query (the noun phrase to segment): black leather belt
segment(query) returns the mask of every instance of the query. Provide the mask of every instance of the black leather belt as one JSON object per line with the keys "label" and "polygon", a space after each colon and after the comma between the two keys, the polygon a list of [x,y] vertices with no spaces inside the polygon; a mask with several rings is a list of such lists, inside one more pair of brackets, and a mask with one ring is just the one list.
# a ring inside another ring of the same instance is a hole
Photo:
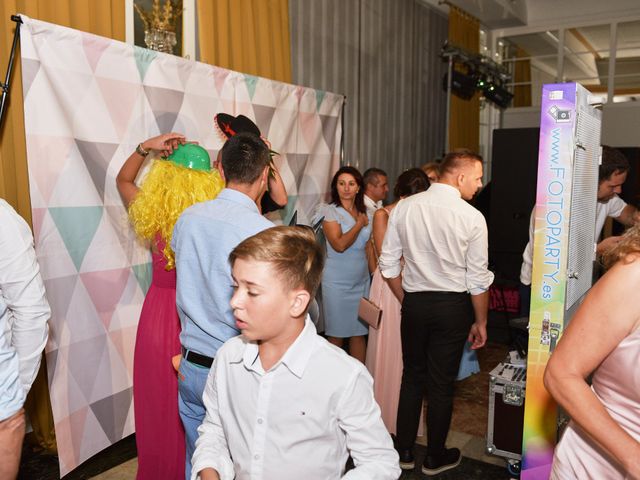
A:
{"label": "black leather belt", "polygon": [[191,363],[195,364],[202,367],[210,368],[212,364],[214,359],[212,358],[184,348],[185,347],[181,347],[182,353],[183,358]]}

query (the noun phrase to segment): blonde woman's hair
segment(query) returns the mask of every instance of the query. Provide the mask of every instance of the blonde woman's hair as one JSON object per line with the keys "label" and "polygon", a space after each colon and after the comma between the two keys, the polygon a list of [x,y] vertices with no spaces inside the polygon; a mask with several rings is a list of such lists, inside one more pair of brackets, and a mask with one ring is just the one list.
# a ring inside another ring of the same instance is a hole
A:
{"label": "blonde woman's hair", "polygon": [[606,268],[609,268],[619,261],[631,261],[628,255],[640,253],[640,224],[636,224],[626,231],[617,245],[603,254],[602,259],[603,263]]}
{"label": "blonde woman's hair", "polygon": [[152,243],[158,236],[166,243],[162,252],[167,261],[166,271],[175,268],[175,257],[170,245],[174,226],[182,212],[187,208],[197,203],[213,199],[224,187],[224,183],[216,169],[209,172],[195,170],[179,166],[169,161],[163,160],[155,160],[151,168],[129,208],[129,217],[136,233],[139,237]]}

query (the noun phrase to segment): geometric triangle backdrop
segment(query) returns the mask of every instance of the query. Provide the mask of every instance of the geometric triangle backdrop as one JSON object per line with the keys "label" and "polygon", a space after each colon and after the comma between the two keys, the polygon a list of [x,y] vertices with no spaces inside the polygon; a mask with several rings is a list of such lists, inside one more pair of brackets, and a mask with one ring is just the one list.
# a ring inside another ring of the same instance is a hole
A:
{"label": "geometric triangle backdrop", "polygon": [[216,113],[242,114],[254,120],[279,156],[275,158],[290,198],[286,208],[268,215],[276,223],[288,223],[296,211],[298,223],[309,223],[315,206],[326,197],[331,177],[339,166],[343,96],[256,77],[149,50],[22,16],[21,49],[24,112],[30,189],[36,235],[36,251],[52,312],[50,335],[46,350],[50,392],[57,439],[61,476],[68,473],[91,456],[134,431],[132,369],[136,328],[144,296],[151,282],[150,253],[132,232],[114,180],[119,169],[140,141],[175,129],[216,155],[223,141],[212,124]]}

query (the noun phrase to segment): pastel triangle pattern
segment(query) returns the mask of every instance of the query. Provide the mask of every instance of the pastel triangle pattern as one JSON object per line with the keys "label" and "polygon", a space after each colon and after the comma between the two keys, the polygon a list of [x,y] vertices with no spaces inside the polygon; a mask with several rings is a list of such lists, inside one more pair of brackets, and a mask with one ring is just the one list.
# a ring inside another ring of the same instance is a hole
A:
{"label": "pastel triangle pattern", "polygon": [[50,200],[58,179],[65,165],[69,160],[70,151],[73,144],[73,139],[46,135],[40,135],[26,134],[27,151],[30,161],[36,164],[36,168],[29,168],[30,179],[34,181],[44,201],[48,203]]}
{"label": "pastel triangle pattern", "polygon": [[109,47],[110,43],[106,38],[95,35],[85,34],[83,36],[83,47],[86,58],[91,68],[91,70],[95,72],[98,63],[105,50]]}
{"label": "pastel triangle pattern", "polygon": [[315,91],[316,99],[316,111],[320,111],[320,107],[324,99],[325,95],[325,91],[321,90],[317,90]]}
{"label": "pastel triangle pattern", "polygon": [[146,264],[133,265],[132,267],[133,271],[143,293],[146,295],[151,283],[152,270],[151,263],[144,263]]}
{"label": "pastel triangle pattern", "polygon": [[336,134],[338,126],[338,118],[334,116],[319,115],[322,127],[322,132],[327,146],[329,151],[333,151],[335,147],[336,143]]}
{"label": "pastel triangle pattern", "polygon": [[75,139],[76,144],[84,161],[95,186],[101,198],[104,198],[106,172],[109,164],[118,146],[117,144],[90,142]]}
{"label": "pastel triangle pattern", "polygon": [[[119,139],[123,139],[128,129],[132,114],[139,98],[141,90],[140,85],[130,82],[126,82],[119,80],[101,77],[97,77],[96,80],[113,124],[118,134]],[[112,98],[118,98],[118,101],[113,102]]]}
{"label": "pastel triangle pattern", "polygon": [[288,225],[295,211],[296,201],[297,196],[293,195],[289,195],[288,198],[287,205],[283,209],[279,210],[284,225]]}
{"label": "pastel triangle pattern", "polygon": [[257,84],[260,78],[252,75],[245,74],[244,77],[248,93],[249,93],[249,98],[252,100],[255,94]]}
{"label": "pastel triangle pattern", "polygon": [[102,357],[106,348],[106,338],[103,336],[98,336],[78,342],[74,342],[73,348],[69,348],[68,361],[69,372],[82,393],[85,403],[91,399],[91,394],[95,384],[100,379],[96,374]]}
{"label": "pastel triangle pattern", "polygon": [[296,210],[299,223],[309,223],[314,206],[328,193],[330,178],[338,167],[343,97],[332,93],[274,81],[164,54],[25,17],[21,37],[22,75],[30,193],[32,202],[36,251],[52,308],[50,339],[46,347],[52,407],[55,420],[61,477],[66,475],[85,460],[134,431],[132,402],[133,356],[137,328],[145,293],[151,282],[151,257],[148,246],[136,238],[115,184],[116,174],[140,140],[178,129],[215,155],[223,145],[212,124],[215,113],[243,114],[253,119],[281,156],[277,160],[289,195],[287,207],[270,217],[276,222],[288,221]]}
{"label": "pastel triangle pattern", "polygon": [[103,211],[103,206],[93,206],[89,207],[53,207],[48,210],[70,254],[74,264],[79,271],[86,252],[93,238],[102,217]]}
{"label": "pastel triangle pattern", "polygon": [[108,331],[110,322],[119,300],[127,283],[130,271],[128,267],[118,269],[81,273],[80,276],[95,306],[106,331]]}
{"label": "pastel triangle pattern", "polygon": [[134,56],[141,82],[144,82],[146,74],[152,62],[154,61],[158,54],[156,51],[134,46]]}
{"label": "pastel triangle pattern", "polygon": [[184,92],[176,90],[157,87],[145,86],[144,90],[156,120],[159,132],[169,132],[173,131],[184,97]]}
{"label": "pastel triangle pattern", "polygon": [[121,438],[132,400],[132,389],[130,388],[95,402],[90,405],[91,410],[97,418],[100,425],[110,441],[114,443]]}
{"label": "pastel triangle pattern", "polygon": [[85,425],[88,410],[88,406],[84,406],[59,422],[55,424],[56,442],[69,443],[75,446],[71,449],[66,449],[59,453],[61,463],[70,467],[79,464],[79,445]]}
{"label": "pastel triangle pattern", "polygon": [[31,86],[35,77],[39,71],[40,67],[40,63],[38,60],[28,59],[24,59],[21,66],[22,67],[23,87],[23,97],[26,98],[29,92]]}
{"label": "pastel triangle pattern", "polygon": [[276,110],[273,106],[255,105],[254,104],[253,109],[255,113],[255,120],[256,124],[259,128],[262,134],[265,138],[269,139],[270,135],[269,134],[272,121]]}

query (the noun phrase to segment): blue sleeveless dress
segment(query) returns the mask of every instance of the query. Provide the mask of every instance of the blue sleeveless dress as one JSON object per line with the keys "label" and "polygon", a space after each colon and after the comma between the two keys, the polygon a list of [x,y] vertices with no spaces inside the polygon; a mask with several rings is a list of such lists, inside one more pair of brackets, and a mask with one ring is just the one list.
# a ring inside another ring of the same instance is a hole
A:
{"label": "blue sleeveless dress", "polygon": [[[365,247],[371,233],[371,227],[368,225],[360,231],[356,240],[351,246],[341,253],[334,250],[327,240],[326,245],[326,257],[322,280],[322,297],[324,317],[325,334],[332,337],[343,338],[366,335],[368,331],[368,325],[358,318],[358,308],[360,300],[363,296],[368,298],[370,279],[366,258]],[[338,222],[343,233],[348,231],[355,226],[355,219],[345,210],[341,207],[326,204],[319,206],[314,223],[324,216],[324,220],[330,222],[334,221]]]}

